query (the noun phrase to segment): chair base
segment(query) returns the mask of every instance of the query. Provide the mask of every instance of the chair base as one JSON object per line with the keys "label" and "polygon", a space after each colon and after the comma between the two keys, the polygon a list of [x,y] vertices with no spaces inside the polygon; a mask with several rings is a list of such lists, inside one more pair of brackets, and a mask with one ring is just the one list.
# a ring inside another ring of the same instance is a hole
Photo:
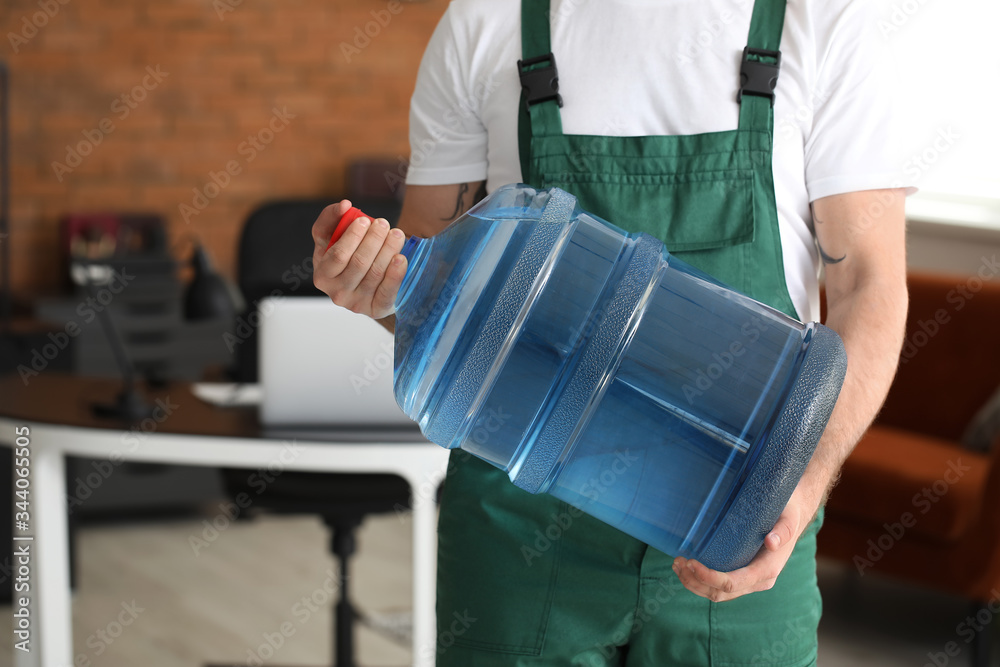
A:
{"label": "chair base", "polygon": [[[348,585],[351,577],[349,569],[350,560],[356,550],[356,542],[355,533],[362,520],[361,516],[326,515],[322,518],[331,531],[331,550],[338,564],[340,572],[339,594],[335,604],[333,617],[334,625],[334,667],[357,667],[354,655],[354,622],[358,615],[352,603]],[[205,667],[224,667],[209,665]]]}

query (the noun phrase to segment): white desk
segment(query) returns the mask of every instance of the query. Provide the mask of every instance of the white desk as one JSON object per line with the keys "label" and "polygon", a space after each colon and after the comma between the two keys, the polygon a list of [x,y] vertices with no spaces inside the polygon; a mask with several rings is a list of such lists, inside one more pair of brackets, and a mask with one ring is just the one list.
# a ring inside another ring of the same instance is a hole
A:
{"label": "white desk", "polygon": [[[188,425],[215,414],[214,422],[204,424],[206,433],[168,433],[177,429],[171,417],[140,439],[123,441],[123,427],[85,427],[86,401],[112,396],[115,384],[48,374],[32,379],[31,391],[25,391],[17,376],[0,382],[0,409],[6,416],[0,416],[0,444],[13,445],[17,426],[30,428],[31,472],[31,527],[28,534],[34,534],[31,582],[31,653],[14,650],[16,667],[70,667],[73,663],[65,463],[65,455],[107,458],[120,455],[124,460],[211,466],[258,468],[281,461],[285,470],[320,472],[394,473],[405,479],[413,491],[413,657],[415,666],[432,665],[437,633],[434,612],[436,568],[436,488],[444,476],[448,451],[425,441],[396,442],[398,434],[362,431],[338,433],[328,441],[296,440],[298,454],[289,460],[289,439],[238,434],[254,430],[252,425],[233,426],[224,409],[213,408],[193,397],[187,387],[173,386],[160,392],[181,405],[176,415],[188,411],[183,421]],[[58,425],[36,416],[40,400],[53,422],[63,420],[67,411],[78,417],[65,419],[75,425]],[[28,406],[28,398],[10,394],[16,387],[37,397],[33,406]],[[59,405],[71,396],[76,403]]]}

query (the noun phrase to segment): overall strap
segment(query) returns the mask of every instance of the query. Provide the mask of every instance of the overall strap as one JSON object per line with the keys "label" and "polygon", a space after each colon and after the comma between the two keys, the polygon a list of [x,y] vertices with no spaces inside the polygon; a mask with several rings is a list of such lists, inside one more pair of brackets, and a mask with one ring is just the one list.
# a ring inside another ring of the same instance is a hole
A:
{"label": "overall strap", "polygon": [[559,109],[563,102],[558,92],[558,75],[554,56],[551,50],[550,25],[550,0],[521,0],[521,13],[522,59],[517,62],[522,88],[519,105],[518,138],[522,177],[526,182],[529,178],[531,136],[562,135],[562,127]]}
{"label": "overall strap", "polygon": [[736,99],[740,104],[739,126],[740,130],[752,130],[772,132],[774,92],[779,72],[781,58],[779,49],[786,5],[786,0],[755,0],[749,32],[747,46],[744,50],[740,73],[740,88]]}

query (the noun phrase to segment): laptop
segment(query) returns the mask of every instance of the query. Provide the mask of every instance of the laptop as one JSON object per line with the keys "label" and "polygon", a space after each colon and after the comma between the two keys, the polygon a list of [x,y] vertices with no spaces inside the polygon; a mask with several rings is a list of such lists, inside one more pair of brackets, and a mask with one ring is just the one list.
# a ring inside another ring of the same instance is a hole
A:
{"label": "laptop", "polygon": [[393,336],[374,320],[337,306],[326,297],[278,297],[262,299],[257,307],[261,317],[259,328],[259,371],[262,394],[259,416],[265,427],[329,427],[418,428],[396,404],[393,392]]}

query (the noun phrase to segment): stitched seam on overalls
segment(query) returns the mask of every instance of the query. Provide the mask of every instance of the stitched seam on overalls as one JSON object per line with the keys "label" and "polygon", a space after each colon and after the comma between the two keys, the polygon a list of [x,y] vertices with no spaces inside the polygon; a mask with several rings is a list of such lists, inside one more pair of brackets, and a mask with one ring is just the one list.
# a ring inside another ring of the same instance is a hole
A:
{"label": "stitched seam on overalls", "polygon": [[[583,171],[579,172],[559,172],[554,175],[569,177],[576,182],[587,183],[620,182],[640,184],[646,182],[651,185],[670,183],[683,184],[729,182],[737,180],[748,185],[752,185],[753,177],[752,169],[733,168],[735,169],[679,172],[675,172],[668,174],[622,174],[610,173],[594,174]],[[693,176],[705,176],[702,178],[689,178]],[[544,171],[543,176],[549,173]]]}
{"label": "stitched seam on overalls", "polygon": [[[706,155],[724,155],[728,156],[733,154],[733,150],[700,150],[695,153],[676,153],[658,154],[651,157],[664,158],[689,158]],[[575,151],[578,155],[596,157],[629,158],[636,157],[625,153],[607,152],[601,153],[582,151]],[[560,157],[566,154],[562,151],[546,152],[542,151],[536,152],[533,144],[532,159],[551,157]],[[548,138],[561,139],[567,135],[543,135],[534,138],[535,140]],[[742,149],[750,153],[765,153],[763,149],[755,148],[750,146]],[[767,132],[747,130],[742,130],[748,134],[756,134],[770,136]],[[701,136],[699,135],[675,135],[679,136]],[[623,137],[610,137],[614,138],[625,138]],[[663,135],[668,137],[673,135]]]}
{"label": "stitched seam on overalls", "polygon": [[[645,578],[640,575],[636,579],[636,584],[635,605],[630,615],[632,619],[628,634],[628,640],[623,646],[628,646],[631,642],[642,601],[643,591],[643,582]],[[637,560],[637,571],[641,573],[645,558],[650,548],[648,545],[643,545],[641,554]]]}
{"label": "stitched seam on overalls", "polygon": [[[544,610],[542,616],[537,646],[540,655],[544,649],[545,641],[547,635],[550,614],[561,564],[561,553],[563,540],[559,538],[556,542],[553,555],[555,560],[549,580],[549,585],[546,594],[546,601]],[[568,513],[572,509],[569,504],[564,501],[559,502],[560,511]]]}
{"label": "stitched seam on overalls", "polygon": [[[555,561],[553,565],[546,591],[546,599],[544,609],[539,622],[539,628],[534,647],[520,645],[456,638],[453,645],[485,650],[490,652],[537,657],[542,655],[547,632],[555,588],[555,583],[558,579],[562,540],[555,540],[551,554]],[[563,510],[569,507],[566,503],[560,501]]]}
{"label": "stitched seam on overalls", "polygon": [[[560,570],[562,544],[563,540],[554,540],[551,556],[554,560],[546,592],[546,598],[543,612],[540,619],[538,633],[534,647],[528,647],[521,645],[479,641],[456,638],[454,645],[486,650],[492,652],[537,657],[542,655],[547,633],[556,584]],[[566,503],[560,500],[559,505],[560,511],[567,512],[572,508]]]}
{"label": "stitched seam on overalls", "polygon": [[714,656],[716,652],[714,648],[716,632],[716,619],[715,608],[717,603],[710,601],[708,609],[709,620],[708,641],[708,649],[709,667],[716,667]]}

